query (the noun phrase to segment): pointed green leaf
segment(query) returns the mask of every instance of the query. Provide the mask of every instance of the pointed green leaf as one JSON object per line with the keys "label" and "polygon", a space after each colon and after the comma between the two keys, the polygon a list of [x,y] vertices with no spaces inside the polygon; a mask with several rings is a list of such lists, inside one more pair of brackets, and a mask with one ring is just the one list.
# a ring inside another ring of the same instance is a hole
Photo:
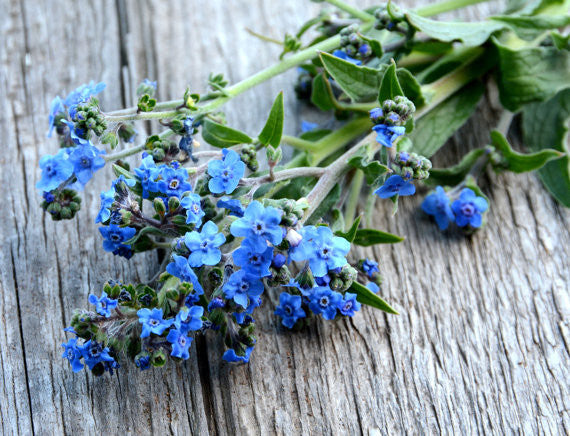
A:
{"label": "pointed green leaf", "polygon": [[133,174],[124,168],[116,164],[112,164],[112,167],[113,171],[117,177],[121,176],[121,175],[128,179],[135,179],[135,178],[134,174]]}
{"label": "pointed green leaf", "polygon": [[337,236],[342,237],[351,243],[353,242],[356,236],[358,228],[360,223],[361,217],[357,217],[354,221],[350,229],[346,232],[340,231],[336,231],[335,234]]}
{"label": "pointed green leaf", "polygon": [[372,52],[376,57],[381,58],[383,54],[383,51],[381,43],[379,40],[360,34],[360,36],[370,47],[372,51]]}
{"label": "pointed green leaf", "polygon": [[335,108],[333,100],[331,98],[326,81],[327,80],[321,72],[313,80],[312,87],[311,102],[318,108],[323,111],[327,111]]}
{"label": "pointed green leaf", "polygon": [[381,105],[385,100],[392,99],[397,96],[403,96],[404,94],[400,85],[396,72],[396,65],[392,59],[392,62],[385,72],[380,85],[380,89],[378,99]]}
{"label": "pointed green leaf", "polygon": [[493,20],[505,23],[521,38],[527,40],[533,40],[546,30],[561,28],[570,24],[570,15],[546,15],[524,16],[515,16],[504,15],[500,16],[489,17]]}
{"label": "pointed green leaf", "polygon": [[570,50],[570,34],[564,35],[556,31],[552,31],[550,35],[553,42],[553,43],[557,49],[562,50]]}
{"label": "pointed green leaf", "polygon": [[378,244],[395,243],[402,242],[405,238],[386,232],[381,231],[374,229],[359,229],[356,233],[353,243],[357,245],[366,247]]}
{"label": "pointed green leaf", "polygon": [[280,92],[274,101],[265,125],[258,137],[259,141],[265,146],[270,145],[277,148],[280,144],[283,131],[284,113],[283,92]]}
{"label": "pointed green leaf", "polygon": [[151,234],[161,236],[165,236],[165,233],[155,227],[147,226],[138,231],[133,237],[128,240],[123,242],[126,245],[131,245],[137,242],[142,236]]}
{"label": "pointed green leaf", "polygon": [[430,175],[428,179],[424,180],[425,183],[431,185],[445,185],[452,186],[457,185],[463,181],[470,170],[480,157],[486,153],[486,148],[479,148],[473,150],[466,154],[458,164],[447,168],[432,168],[430,171]]}
{"label": "pointed green leaf", "polygon": [[207,143],[219,148],[226,148],[237,144],[250,143],[253,141],[247,134],[210,120],[206,118],[203,122],[202,127],[202,136]]}
{"label": "pointed green leaf", "polygon": [[349,289],[353,293],[357,295],[357,300],[361,303],[381,310],[388,313],[398,315],[399,313],[380,297],[365,286],[355,281],[354,281]]}
{"label": "pointed green leaf", "polygon": [[366,179],[367,184],[372,185],[377,179],[388,171],[389,171],[389,168],[378,161],[369,161],[365,155],[358,155],[353,157],[348,161],[348,165],[354,168],[360,169],[364,172]]}

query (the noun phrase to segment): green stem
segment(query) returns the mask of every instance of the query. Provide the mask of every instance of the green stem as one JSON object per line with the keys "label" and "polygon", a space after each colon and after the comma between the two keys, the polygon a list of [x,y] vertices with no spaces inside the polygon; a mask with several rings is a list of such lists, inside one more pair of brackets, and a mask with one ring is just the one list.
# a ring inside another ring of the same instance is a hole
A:
{"label": "green stem", "polygon": [[105,115],[106,122],[118,122],[138,120],[165,119],[174,117],[178,115],[182,112],[188,109],[182,109],[180,110],[163,111],[155,112],[147,112],[135,113],[123,115]]}
{"label": "green stem", "polygon": [[364,180],[364,173],[361,169],[357,169],[351,181],[350,187],[350,191],[345,208],[344,216],[345,228],[350,228],[354,220],[356,213],[356,209],[359,202],[361,192]]}
{"label": "green stem", "polygon": [[372,126],[370,119],[366,117],[362,117],[352,120],[343,126],[320,140],[315,142],[315,148],[316,150],[312,157],[313,164],[316,165],[320,163],[328,157],[370,129]]}
{"label": "green stem", "polygon": [[138,153],[143,150],[144,150],[145,146],[145,144],[140,144],[140,145],[130,148],[128,148],[119,152],[112,154],[104,156],[104,158],[106,162],[110,162],[122,159]]}
{"label": "green stem", "polygon": [[420,16],[428,17],[451,11],[472,5],[488,1],[489,0],[451,0],[437,3],[418,8],[413,11]]}
{"label": "green stem", "polygon": [[348,13],[354,17],[358,18],[366,22],[369,21],[374,21],[375,17],[371,14],[367,13],[362,10],[347,4],[341,0],[324,0],[328,3],[335,6],[340,9]]}
{"label": "green stem", "polygon": [[316,142],[308,141],[300,138],[287,135],[282,135],[281,141],[297,149],[305,151],[315,151],[317,148]]}

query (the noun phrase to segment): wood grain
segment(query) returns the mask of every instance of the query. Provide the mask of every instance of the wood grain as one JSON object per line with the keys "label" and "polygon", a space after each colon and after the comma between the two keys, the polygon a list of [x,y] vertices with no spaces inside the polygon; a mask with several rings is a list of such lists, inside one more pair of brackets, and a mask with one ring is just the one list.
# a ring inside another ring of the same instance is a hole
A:
{"label": "wood grain", "polygon": [[[99,204],[99,192],[108,186],[109,168],[97,175],[85,193],[83,208],[75,222],[55,223],[42,213],[35,185],[39,177],[38,158],[55,150],[55,140],[45,139],[49,104],[53,96],[95,78],[109,83],[101,102],[109,110],[134,101],[130,91],[142,78],[158,79],[160,99],[178,98],[186,85],[201,91],[209,72],[223,72],[233,83],[274,62],[280,50],[277,46],[260,43],[244,31],[245,26],[278,39],[323,7],[304,0],[273,2],[260,0],[160,1],[112,1],[0,0],[0,103],[2,214],[7,224],[0,227],[0,372],[0,418],[2,434],[401,434],[512,434],[570,434],[569,297],[570,214],[549,197],[534,175],[488,175],[482,184],[493,204],[486,230],[470,238],[442,234],[418,209],[422,194],[404,201],[396,218],[391,218],[387,203],[378,203],[375,226],[408,237],[404,243],[363,251],[379,260],[385,280],[382,293],[402,315],[388,316],[367,307],[350,321],[318,322],[296,335],[282,329],[271,313],[277,298],[269,295],[258,315],[259,339],[251,364],[237,367],[221,362],[222,346],[213,336],[198,340],[187,363],[141,373],[128,363],[113,375],[97,378],[83,372],[74,375],[61,357],[62,328],[68,324],[74,307],[86,307],[89,291],[98,289],[107,278],[137,281],[153,276],[158,262],[153,253],[128,262],[105,254],[93,219]],[[259,130],[278,90],[286,91],[286,133],[298,133],[301,117],[312,116],[293,98],[294,70],[237,98],[226,107],[230,123],[252,133]],[[476,117],[455,135],[443,153],[435,157],[436,164],[454,162],[468,148],[485,144],[497,116],[490,103],[482,104]],[[458,14],[468,20],[499,10],[495,3],[469,8]]]}

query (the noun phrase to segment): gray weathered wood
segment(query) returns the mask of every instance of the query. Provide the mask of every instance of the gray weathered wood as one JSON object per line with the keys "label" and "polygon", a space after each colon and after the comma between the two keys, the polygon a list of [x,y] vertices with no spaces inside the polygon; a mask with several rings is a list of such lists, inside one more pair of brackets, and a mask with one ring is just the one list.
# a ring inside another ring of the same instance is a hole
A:
{"label": "gray weathered wood", "polygon": [[[422,195],[403,200],[397,218],[391,218],[389,204],[379,203],[376,227],[407,236],[403,244],[364,250],[379,261],[386,280],[382,293],[402,314],[391,317],[367,307],[353,319],[336,323],[318,322],[304,332],[293,334],[281,329],[271,313],[277,297],[269,295],[259,313],[259,341],[250,365],[235,367],[221,362],[222,345],[214,339],[197,340],[188,363],[142,373],[127,364],[114,375],[97,378],[85,373],[73,374],[61,356],[62,328],[68,324],[74,307],[87,305],[88,291],[98,289],[107,278],[140,281],[153,275],[158,264],[153,254],[126,261],[104,254],[93,218],[99,203],[98,192],[107,188],[110,170],[98,174],[85,193],[83,209],[74,223],[55,223],[41,213],[37,183],[39,157],[56,149],[55,141],[45,139],[48,106],[53,96],[88,80],[101,79],[109,84],[102,98],[103,107],[113,109],[133,101],[128,91],[143,77],[158,79],[160,98],[178,98],[186,85],[202,90],[208,72],[222,72],[234,83],[276,60],[280,48],[255,40],[244,31],[245,26],[278,38],[294,29],[322,6],[302,0],[279,2],[245,0],[196,2],[123,0],[94,2],[1,0],[0,5],[0,103],[2,214],[5,224],[0,227],[0,370],[0,417],[2,434],[118,434],[175,433],[216,434],[253,433],[313,434],[404,433],[570,433],[569,318],[569,214],[549,197],[534,175],[490,175],[482,184],[492,203],[487,229],[471,238],[443,235],[417,210]],[[258,132],[278,90],[286,90],[286,132],[295,134],[306,111],[296,102],[290,86],[296,72],[290,72],[236,99],[226,110],[231,123],[253,133]],[[496,122],[494,111],[485,103],[476,117],[456,135],[435,163],[453,162],[468,148],[487,143],[489,127]],[[497,6],[482,4],[459,13],[469,19],[485,16]]]}

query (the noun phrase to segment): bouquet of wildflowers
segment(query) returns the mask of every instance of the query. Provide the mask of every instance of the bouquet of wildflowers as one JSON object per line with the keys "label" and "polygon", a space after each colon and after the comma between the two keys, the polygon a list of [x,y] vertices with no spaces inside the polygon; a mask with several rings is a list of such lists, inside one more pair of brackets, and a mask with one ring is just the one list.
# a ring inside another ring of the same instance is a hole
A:
{"label": "bouquet of wildflowers", "polygon": [[[141,370],[187,359],[195,334],[219,335],[227,348],[222,358],[229,362],[248,362],[256,344],[255,311],[272,310],[286,329],[298,330],[315,318],[330,320],[354,316],[365,304],[392,314],[398,313],[379,295],[382,280],[377,261],[352,257],[350,247],[400,242],[402,237],[370,228],[371,216],[378,208],[394,215],[402,197],[414,195],[418,186],[428,187],[422,208],[441,230],[473,233],[484,225],[490,202],[477,184],[477,176],[486,170],[521,172],[539,170],[546,187],[559,202],[570,207],[570,185],[566,138],[570,104],[570,61],[568,36],[559,30],[570,24],[567,2],[510,0],[508,10],[481,23],[440,22],[427,17],[477,1],[453,0],[415,10],[404,10],[391,3],[367,10],[357,9],[339,0],[327,0],[332,7],[284,37],[282,58],[276,64],[230,87],[221,75],[210,74],[205,93],[187,89],[180,100],[158,102],[155,98],[157,83],[146,79],[137,87],[137,106],[105,113],[97,98],[107,85],[94,82],[78,87],[64,98],[56,97],[51,105],[48,137],[58,137],[59,151],[40,160],[41,178],[37,185],[44,198],[42,206],[54,220],[70,220],[80,211],[81,192],[99,169],[111,164],[116,177],[100,196],[101,206],[96,217],[104,251],[129,259],[142,251],[161,250],[164,261],[155,277],[146,283],[126,283],[110,280],[88,297],[90,306],[76,311],[66,331],[73,336],[62,346],[74,372],[86,367],[98,376],[131,359]],[[283,135],[283,93],[277,95],[261,132],[244,132],[226,124],[222,106],[237,95],[295,66],[300,73],[294,87],[297,98],[335,118],[324,126],[303,122],[303,133],[297,137]],[[429,159],[473,113],[488,82],[495,82],[504,111],[488,141],[449,168],[433,168]],[[515,115],[522,117],[522,134],[529,153],[514,151],[505,137]],[[139,134],[136,127],[145,120],[158,120],[160,129],[148,136]],[[278,295],[278,305],[262,304],[266,294]],[[291,159],[283,160],[283,145],[294,148]]]}

